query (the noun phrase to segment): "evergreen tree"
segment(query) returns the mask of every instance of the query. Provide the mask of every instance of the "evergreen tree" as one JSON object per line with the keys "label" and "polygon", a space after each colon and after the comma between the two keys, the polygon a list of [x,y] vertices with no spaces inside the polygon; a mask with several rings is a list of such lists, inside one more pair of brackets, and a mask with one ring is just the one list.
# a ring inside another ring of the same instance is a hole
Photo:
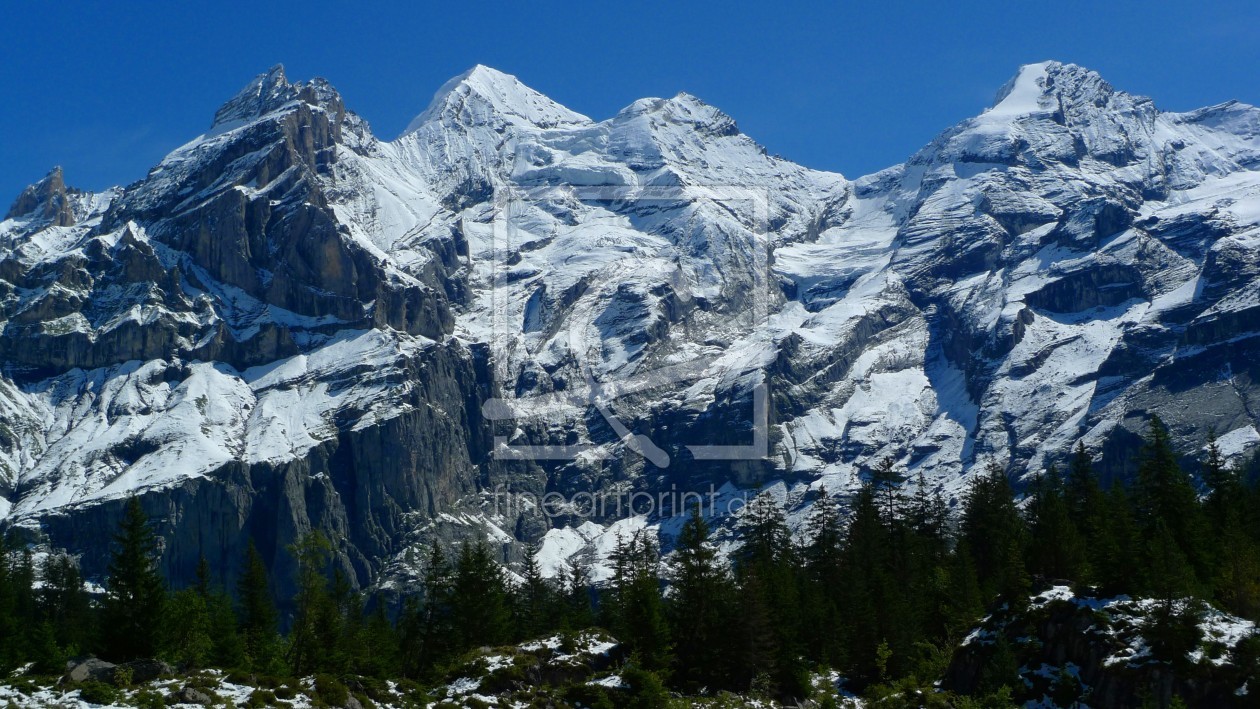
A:
{"label": "evergreen tree", "polygon": [[452,587],[452,573],[441,547],[435,543],[431,548],[425,565],[420,598],[408,598],[403,610],[400,632],[401,662],[404,673],[411,678],[427,679],[440,663],[450,656],[454,649],[451,601]]}
{"label": "evergreen tree", "polygon": [[1028,568],[1031,573],[1049,579],[1082,580],[1085,566],[1085,548],[1071,516],[1057,470],[1052,465],[1045,475],[1040,475],[1033,483],[1027,511],[1029,531]]}
{"label": "evergreen tree", "polygon": [[156,541],[138,499],[133,496],[126,505],[124,516],[114,540],[114,552],[111,560],[102,611],[105,656],[111,659],[126,660],[156,656],[161,639],[161,622],[166,593],[164,581],[155,567]]}
{"label": "evergreen tree", "polygon": [[844,546],[844,585],[838,589],[844,614],[843,633],[847,650],[846,675],[859,684],[878,681],[883,673],[879,667],[881,663],[881,646],[885,646],[892,625],[905,619],[892,618],[894,606],[900,606],[891,596],[899,592],[893,579],[891,554],[892,536],[884,525],[874,489],[868,484],[863,486],[854,499]]}
{"label": "evergreen tree", "polygon": [[1113,485],[1104,498],[1100,534],[1092,541],[1094,555],[1097,560],[1093,566],[1095,579],[1102,593],[1112,595],[1137,592],[1142,574],[1140,566],[1141,552],[1139,534],[1133,511],[1134,506],[1127,490],[1118,482]]}
{"label": "evergreen tree", "polygon": [[801,650],[800,558],[787,525],[784,510],[777,500],[766,491],[754,498],[742,512],[739,523],[745,541],[738,554],[737,576],[741,592],[749,598],[748,604],[761,604],[762,610],[749,609],[752,614],[764,613],[769,619],[774,637],[769,644],[775,648],[776,656],[773,663],[764,667],[769,687],[788,696],[803,696]]}
{"label": "evergreen tree", "polygon": [[564,596],[561,623],[561,628],[565,630],[575,630],[590,627],[595,623],[595,616],[592,604],[592,590],[589,579],[589,567],[581,560],[571,560],[563,591]]}
{"label": "evergreen tree", "polygon": [[895,461],[890,457],[884,457],[872,471],[870,477],[870,485],[875,495],[881,516],[886,526],[891,526],[898,515],[902,505],[902,487],[907,478],[895,470]]}
{"label": "evergreen tree", "polygon": [[655,542],[641,530],[635,532],[628,540],[619,538],[611,557],[614,567],[609,600],[605,613],[609,618],[615,635],[621,639],[643,669],[658,672],[666,672],[672,661],[672,646],[658,578],[659,551]]}
{"label": "evergreen tree", "polygon": [[1209,492],[1205,503],[1205,510],[1212,532],[1218,537],[1222,534],[1229,519],[1233,516],[1241,518],[1246,498],[1246,493],[1243,482],[1237,471],[1226,465],[1218,444],[1214,430],[1209,430],[1206,448],[1206,455],[1202,464],[1202,478]]}
{"label": "evergreen tree", "polygon": [[837,600],[837,593],[846,581],[843,568],[844,538],[838,507],[824,488],[820,488],[818,496],[807,524],[807,541],[801,553],[804,562],[805,578],[802,592],[804,635],[810,655],[826,666],[840,666],[845,662],[846,655],[840,632],[844,614]]}
{"label": "evergreen tree", "polygon": [[1098,576],[1108,562],[1105,555],[1108,545],[1115,541],[1107,537],[1107,506],[1106,497],[1093,470],[1092,461],[1082,442],[1079,441],[1072,457],[1064,492],[1070,519],[1074,521],[1085,551],[1085,562],[1080,571],[1082,578],[1077,581],[1099,582]]}
{"label": "evergreen tree", "polygon": [[396,678],[401,670],[400,638],[394,627],[390,624],[383,599],[377,597],[364,631],[364,641],[363,656],[359,658],[361,672],[366,675],[384,679]]}
{"label": "evergreen tree", "polygon": [[310,531],[289,548],[297,563],[296,592],[294,599],[294,614],[286,659],[291,670],[299,676],[320,670],[330,648],[321,641],[321,631],[329,620],[327,607],[330,603],[325,572],[331,552],[331,546],[326,538],[319,531]]}
{"label": "evergreen tree", "polygon": [[[1180,467],[1167,428],[1156,415],[1150,421],[1148,437],[1143,450],[1137,475],[1136,498],[1137,521],[1147,550],[1152,548],[1158,527],[1164,525],[1182,554],[1200,578],[1206,577],[1209,564],[1205,550],[1205,534],[1196,492],[1189,478]],[[1146,579],[1148,588],[1160,582],[1148,572]]]}
{"label": "evergreen tree", "polygon": [[[279,639],[277,635],[277,614],[268,581],[267,570],[254,542],[250,540],[237,585],[237,595],[239,607],[239,628],[247,663],[255,670],[268,672],[274,669],[279,660]],[[219,629],[220,652],[231,654],[232,641],[225,630]]]}
{"label": "evergreen tree", "polygon": [[989,463],[984,472],[976,474],[968,491],[960,527],[961,537],[972,555],[982,591],[987,599],[999,595],[1008,600],[1020,600],[1027,588],[1028,582],[1022,560],[1025,541],[1025,528],[1015,503],[1013,491],[1003,468],[995,463]]}
{"label": "evergreen tree", "polygon": [[507,583],[501,568],[492,555],[488,543],[482,539],[475,543],[463,542],[452,578],[451,594],[452,626],[459,649],[464,650],[478,646],[498,644],[507,640],[510,635],[511,614]]}
{"label": "evergreen tree", "polygon": [[725,653],[731,649],[726,626],[733,610],[730,604],[733,591],[727,573],[718,560],[717,551],[708,541],[709,528],[697,505],[680,531],[671,567],[672,593],[669,606],[672,634],[676,639],[677,681],[694,690],[704,687],[728,686],[730,679]]}
{"label": "evergreen tree", "polygon": [[165,631],[163,641],[163,655],[182,668],[191,669],[204,667],[211,658],[214,647],[212,636],[211,619],[206,597],[195,587],[176,592],[170,596],[164,606],[163,627]]}
{"label": "evergreen tree", "polygon": [[68,656],[81,655],[92,642],[92,618],[89,598],[83,587],[83,580],[73,559],[65,553],[56,553],[48,556],[41,571],[42,583],[39,593],[39,615],[43,622],[48,623],[53,640]]}
{"label": "evergreen tree", "polygon": [[527,546],[521,583],[514,589],[513,608],[515,635],[519,638],[533,638],[539,636],[552,626],[556,608],[556,594],[551,584],[543,577],[537,558],[538,546],[532,543]]}
{"label": "evergreen tree", "polygon": [[942,559],[949,546],[948,532],[949,518],[949,510],[938,490],[929,494],[926,478],[923,473],[919,471],[915,492],[909,507],[908,520],[911,529],[917,537],[926,544],[926,549],[932,559],[938,561]]}

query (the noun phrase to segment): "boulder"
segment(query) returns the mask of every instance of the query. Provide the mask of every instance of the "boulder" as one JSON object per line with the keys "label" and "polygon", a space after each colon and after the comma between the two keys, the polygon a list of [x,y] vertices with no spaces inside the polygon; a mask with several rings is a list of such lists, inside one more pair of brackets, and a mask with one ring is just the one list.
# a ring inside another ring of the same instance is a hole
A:
{"label": "boulder", "polygon": [[82,660],[67,662],[67,671],[64,679],[69,682],[78,683],[90,681],[109,682],[113,680],[114,672],[117,666],[113,663],[107,662],[94,657],[90,657]]}

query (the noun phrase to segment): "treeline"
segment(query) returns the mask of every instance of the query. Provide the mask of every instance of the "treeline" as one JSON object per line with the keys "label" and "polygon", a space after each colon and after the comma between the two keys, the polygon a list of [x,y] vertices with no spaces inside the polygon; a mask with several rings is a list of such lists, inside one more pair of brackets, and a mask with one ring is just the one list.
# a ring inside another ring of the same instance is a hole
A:
{"label": "treeline", "polygon": [[[34,661],[38,672],[58,673],[68,657],[90,652],[114,661],[159,656],[185,668],[218,667],[280,676],[358,675],[436,683],[472,649],[602,626],[623,643],[635,672],[688,694],[725,689],[800,698],[811,694],[810,675],[823,669],[836,669],[856,688],[906,683],[926,687],[941,676],[955,647],[996,603],[1023,604],[1034,585],[1064,582],[1103,595],[1127,594],[1163,599],[1147,635],[1159,657],[1184,656],[1197,638],[1195,606],[1175,601],[1192,596],[1244,617],[1260,620],[1260,491],[1255,474],[1226,467],[1213,439],[1194,473],[1183,469],[1164,424],[1154,418],[1132,485],[1102,488],[1084,448],[1078,446],[1065,470],[1047,469],[1019,501],[1005,471],[995,465],[975,474],[958,513],[920,480],[912,487],[889,460],[874,468],[844,514],[826,491],[819,491],[804,533],[794,540],[781,507],[768,494],[754,498],[741,516],[743,545],[726,560],[710,542],[706,519],[694,509],[664,560],[653,536],[640,533],[620,541],[611,558],[612,577],[597,589],[578,564],[564,579],[544,579],[532,552],[519,578],[509,579],[486,543],[465,543],[450,557],[436,546],[427,555],[421,587],[394,609],[362,597],[332,565],[329,543],[314,533],[292,547],[298,570],[292,617],[283,636],[265,568],[251,546],[234,590],[215,587],[203,562],[196,586],[171,592],[153,565],[156,541],[134,499],[118,533],[103,597],[90,598],[71,558],[53,554],[37,565],[28,550],[9,549],[0,565],[0,670]],[[1014,668],[997,663],[980,689],[1000,696],[1017,682]]]}

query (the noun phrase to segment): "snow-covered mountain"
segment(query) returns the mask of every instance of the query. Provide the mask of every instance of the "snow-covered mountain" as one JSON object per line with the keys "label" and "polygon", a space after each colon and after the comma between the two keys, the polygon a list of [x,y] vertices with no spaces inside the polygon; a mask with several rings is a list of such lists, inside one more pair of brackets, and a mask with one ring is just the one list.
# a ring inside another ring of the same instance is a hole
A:
{"label": "snow-covered mountain", "polygon": [[88,570],[100,570],[122,499],[136,491],[163,534],[167,574],[188,577],[201,553],[230,578],[249,536],[282,571],[286,544],[311,527],[327,531],[359,584],[405,581],[417,543],[487,530],[513,559],[523,541],[543,539],[544,566],[559,573],[575,555],[605,552],[617,530],[670,522],[607,506],[589,518],[576,508],[551,516],[520,500],[550,492],[599,496],[720,488],[724,499],[767,487],[800,517],[820,487],[843,496],[875,461],[886,457],[952,495],[975,465],[998,459],[1017,476],[1031,474],[1081,440],[1117,476],[1151,412],[1164,417],[1187,452],[1215,429],[1227,454],[1240,456],[1260,442],[1260,110],[1236,103],[1171,114],[1077,66],[1049,62],[1022,67],[984,113],[950,128],[904,163],[853,181],[770,156],[728,116],[691,95],[639,100],[602,122],[579,115],[496,70],[479,66],[447,83],[398,139],[382,142],[324,80],[290,84],[280,66],[257,78],[218,111],[209,130],[170,154],[139,183],[94,195],[67,188],[59,168],[22,193],[0,225],[0,521],[81,553]]}

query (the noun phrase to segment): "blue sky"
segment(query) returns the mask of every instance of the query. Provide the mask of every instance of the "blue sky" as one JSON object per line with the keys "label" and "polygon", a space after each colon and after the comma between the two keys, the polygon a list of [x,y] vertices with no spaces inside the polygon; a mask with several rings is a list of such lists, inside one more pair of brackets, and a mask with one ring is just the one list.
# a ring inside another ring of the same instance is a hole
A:
{"label": "blue sky", "polygon": [[93,190],[138,179],[167,152],[206,129],[216,107],[262,70],[283,62],[291,79],[326,76],[381,137],[393,138],[447,79],[480,62],[507,72],[571,108],[596,118],[608,117],[636,98],[689,92],[726,111],[772,153],[853,177],[899,162],[950,124],[981,111],[1020,64],[1048,59],[1074,62],[1097,70],[1118,88],[1151,96],[1162,109],[1185,110],[1233,99],[1260,104],[1260,2],[1193,3],[1115,2],[1102,9],[1089,2],[792,3],[786,8],[769,2],[477,3],[356,3],[311,1],[299,3],[16,3],[6,9],[0,32],[0,210],[55,163],[65,166],[67,182]]}

